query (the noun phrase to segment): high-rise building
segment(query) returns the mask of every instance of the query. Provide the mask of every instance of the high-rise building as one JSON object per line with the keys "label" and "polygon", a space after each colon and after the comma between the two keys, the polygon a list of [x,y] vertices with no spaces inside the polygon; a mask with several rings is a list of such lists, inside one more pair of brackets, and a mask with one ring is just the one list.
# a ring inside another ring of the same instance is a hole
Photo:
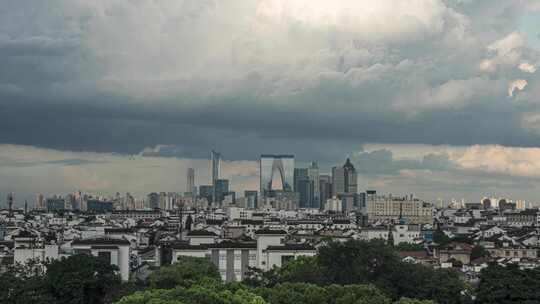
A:
{"label": "high-rise building", "polygon": [[168,197],[166,192],[160,192],[159,195],[159,208],[165,210],[167,209],[167,203]]}
{"label": "high-rise building", "polygon": [[39,192],[36,196],[36,209],[43,210],[45,209],[45,204],[44,195],[40,193]]}
{"label": "high-rise building", "polygon": [[220,178],[221,164],[221,154],[213,150],[211,152],[211,165],[212,173],[211,171],[212,177],[212,184],[214,192],[212,196],[214,202],[215,200],[216,202],[216,183],[219,178]]}
{"label": "high-rise building", "polygon": [[328,199],[332,198],[332,177],[329,175],[320,175],[319,178],[319,184],[320,192],[319,190],[320,196],[319,194],[321,205],[322,206],[325,204]]}
{"label": "high-rise building", "polygon": [[253,191],[247,190],[245,191],[244,192],[244,196],[246,204],[246,208],[253,209],[259,208],[258,207],[258,193],[257,191]]}
{"label": "high-rise building", "polygon": [[194,194],[195,190],[194,191],[195,185],[195,170],[192,168],[188,168],[187,171],[186,189],[186,193]]}
{"label": "high-rise building", "polygon": [[292,189],[296,192],[298,192],[299,186],[299,182],[302,180],[308,179],[308,169],[304,168],[295,168],[294,171],[294,178],[293,176],[294,184],[294,189]]}
{"label": "high-rise building", "polygon": [[311,181],[312,181],[313,185],[313,197],[311,207],[314,208],[321,208],[320,191],[320,187],[319,170],[318,165],[316,162],[312,162],[309,168],[308,169],[308,176]]}
{"label": "high-rise building", "polygon": [[201,185],[199,188],[199,195],[201,198],[205,198],[209,204],[213,202],[214,188],[212,185]]}
{"label": "high-rise building", "polygon": [[223,201],[224,197],[229,191],[229,180],[225,179],[217,179],[214,188],[215,198],[214,203],[219,204]]}
{"label": "high-rise building", "polygon": [[148,194],[147,198],[149,207],[152,209],[160,208],[159,207],[160,199],[160,195],[157,193],[153,192],[149,194]]}
{"label": "high-rise building", "polygon": [[303,178],[298,181],[298,187],[296,191],[298,193],[299,199],[299,208],[315,208],[313,200],[314,200],[314,182],[310,179],[306,177],[307,178]]}
{"label": "high-rise building", "polygon": [[[261,196],[265,197],[273,195],[275,189],[276,190],[287,192],[293,192],[294,182],[294,155],[277,155],[263,154],[260,159],[260,180]],[[278,176],[274,176],[276,172]]]}
{"label": "high-rise building", "polygon": [[63,198],[59,198],[53,197],[54,198],[50,198],[46,199],[46,207],[48,212],[61,211],[65,210],[65,201]]}
{"label": "high-rise building", "polygon": [[332,196],[336,196],[341,193],[345,193],[345,176],[344,169],[341,167],[333,167],[332,170]]}
{"label": "high-rise building", "polygon": [[357,185],[357,175],[356,171],[349,158],[347,158],[346,163],[341,167],[333,167],[332,172],[333,196],[345,193],[350,194],[354,194],[358,192]]}

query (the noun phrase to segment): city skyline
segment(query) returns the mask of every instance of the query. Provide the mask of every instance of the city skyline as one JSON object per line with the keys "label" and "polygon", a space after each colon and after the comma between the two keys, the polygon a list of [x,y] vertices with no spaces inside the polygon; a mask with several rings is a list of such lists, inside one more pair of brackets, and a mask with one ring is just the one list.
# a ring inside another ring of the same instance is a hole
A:
{"label": "city skyline", "polygon": [[223,154],[222,172],[236,192],[259,189],[258,160],[260,153],[294,154],[299,165],[306,168],[317,160],[322,175],[349,158],[358,171],[358,190],[375,189],[387,193],[412,193],[429,200],[459,198],[475,201],[484,196],[510,197],[540,203],[540,8],[535,0],[460,1],[456,0],[385,0],[381,1],[255,0],[225,2],[210,0],[112,2],[99,0],[40,3],[21,1],[6,3],[0,13],[0,144],[0,198],[12,192],[24,201],[39,193],[52,194],[80,190],[101,193],[129,192],[140,195],[154,191],[182,191],[186,186],[186,168],[195,168],[197,184],[212,185],[207,159],[212,148]]}
{"label": "city skyline", "polygon": [[[427,197],[419,193],[408,191],[399,192],[394,188],[377,187],[376,183],[366,183],[365,187],[357,181],[362,179],[362,174],[354,166],[348,157],[343,165],[339,164],[327,166],[327,170],[320,171],[317,161],[294,163],[295,156],[290,154],[261,154],[259,160],[250,162],[224,161],[224,163],[229,165],[225,173],[215,174],[217,164],[217,171],[221,172],[222,154],[211,149],[211,157],[207,159],[201,159],[197,160],[202,167],[197,169],[190,167],[185,167],[185,173],[184,186],[174,184],[170,189],[156,188],[149,188],[145,191],[119,190],[99,191],[95,189],[80,187],[76,189],[69,189],[58,191],[46,191],[27,193],[15,193],[18,197],[15,201],[15,207],[21,207],[24,202],[37,200],[35,206],[39,205],[37,197],[43,198],[43,194],[53,197],[67,195],[80,191],[85,192],[96,197],[111,198],[119,193],[135,194],[136,198],[145,200],[147,195],[154,193],[175,193],[183,195],[188,193],[186,185],[192,185],[198,196],[200,187],[212,187],[212,201],[216,202],[216,193],[213,186],[214,182],[225,182],[227,191],[232,191],[237,193],[236,197],[243,197],[243,192],[259,192],[259,196],[264,197],[261,193],[269,191],[263,189],[258,181],[262,180],[262,176],[271,176],[275,180],[278,176],[281,183],[280,175],[283,167],[294,168],[294,183],[292,172],[287,173],[288,179],[283,182],[288,185],[287,180],[293,186],[277,189],[293,192],[302,192],[297,186],[297,169],[302,171],[300,178],[308,178],[312,181],[317,175],[319,183],[328,178],[330,191],[337,195],[348,193],[363,193],[373,190],[383,194],[402,196],[407,196],[412,193],[436,205],[442,202],[446,205],[458,202],[478,203],[486,198],[508,199],[514,202],[522,202],[532,207],[540,205],[537,201],[525,199],[522,197],[500,192],[485,193],[470,197],[448,196]],[[132,156],[122,156],[130,161],[137,162],[138,158],[143,156]],[[280,165],[281,159],[291,159],[292,163],[285,162],[287,166]],[[71,159],[67,162],[76,163],[86,163],[80,159]],[[324,207],[324,201],[314,202],[315,206]],[[168,159],[161,159],[165,166],[170,166]],[[238,182],[240,176],[246,178],[244,183]],[[313,191],[312,195],[318,196],[323,193]],[[273,187],[277,186],[276,181],[266,180],[271,182]],[[15,192],[6,192],[4,198]],[[270,160],[264,167],[263,160]],[[203,166],[206,161],[208,166]],[[131,183],[126,186],[131,188]],[[256,172],[252,171],[256,167]],[[308,206],[298,206],[303,208]],[[48,187],[49,183],[44,186]],[[382,150],[374,150],[378,152]]]}

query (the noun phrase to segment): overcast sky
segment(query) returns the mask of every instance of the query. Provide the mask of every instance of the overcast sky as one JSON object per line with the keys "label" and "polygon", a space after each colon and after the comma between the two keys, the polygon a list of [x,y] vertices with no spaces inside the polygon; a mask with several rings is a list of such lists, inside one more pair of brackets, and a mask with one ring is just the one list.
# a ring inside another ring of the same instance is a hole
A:
{"label": "overcast sky", "polygon": [[427,200],[461,198],[476,201],[485,195],[540,202],[540,71],[540,0],[531,0],[201,0],[16,0],[0,0],[0,203],[8,191],[16,191],[16,199],[31,198],[37,192],[49,194],[78,190],[100,193],[129,192],[139,195],[152,191],[184,191],[186,168],[195,166],[198,183],[209,183],[209,150],[218,149],[226,160],[223,178],[230,178],[234,190],[258,189],[257,157],[262,153],[294,153],[300,166],[316,159],[325,171],[351,157],[360,175],[360,188],[395,194],[414,194]]}

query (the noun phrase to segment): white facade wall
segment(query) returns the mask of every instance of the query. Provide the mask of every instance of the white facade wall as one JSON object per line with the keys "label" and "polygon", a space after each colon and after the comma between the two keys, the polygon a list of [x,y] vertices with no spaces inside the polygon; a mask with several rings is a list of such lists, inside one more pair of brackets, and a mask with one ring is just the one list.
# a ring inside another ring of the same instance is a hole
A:
{"label": "white facade wall", "polygon": [[266,248],[269,246],[278,246],[283,244],[284,239],[285,235],[269,235],[263,234],[261,235],[257,235],[257,262],[258,268],[266,271],[271,268],[267,265]]}
{"label": "white facade wall", "polygon": [[406,243],[410,244],[414,243],[416,239],[420,238],[420,230],[409,230],[409,226],[407,225],[397,225],[395,226],[394,227],[393,234],[394,244]]}
{"label": "white facade wall", "polygon": [[360,232],[360,238],[363,240],[367,240],[380,239],[387,240],[388,238],[388,230],[384,229],[365,229]]}
{"label": "white facade wall", "polygon": [[71,245],[73,249],[86,250],[90,250],[91,254],[98,257],[99,252],[111,252],[111,264],[118,266],[120,274],[122,281],[128,281],[130,272],[129,266],[130,256],[130,245],[113,245],[110,247],[117,246],[118,249],[114,248],[100,249],[92,249],[91,246],[99,246],[99,244],[94,245],[80,244],[75,245]]}
{"label": "white facade wall", "polygon": [[48,259],[51,260],[55,260],[59,258],[59,249],[58,245],[46,245],[41,248],[15,248],[14,253],[14,263],[26,264],[31,260],[36,260],[42,262]]}
{"label": "white facade wall", "polygon": [[216,237],[214,236],[189,236],[189,244],[192,245],[210,244],[214,244],[215,242]]}

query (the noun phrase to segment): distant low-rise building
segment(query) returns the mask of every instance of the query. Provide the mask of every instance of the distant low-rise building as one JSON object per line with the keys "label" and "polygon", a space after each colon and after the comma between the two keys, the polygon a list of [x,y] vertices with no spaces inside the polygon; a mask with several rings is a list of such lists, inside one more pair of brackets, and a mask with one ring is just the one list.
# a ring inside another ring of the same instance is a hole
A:
{"label": "distant low-rise building", "polygon": [[392,221],[397,222],[402,219],[411,224],[433,224],[433,213],[434,209],[433,204],[411,197],[378,196],[374,195],[367,198],[367,209],[368,217],[370,222],[383,221]]}

